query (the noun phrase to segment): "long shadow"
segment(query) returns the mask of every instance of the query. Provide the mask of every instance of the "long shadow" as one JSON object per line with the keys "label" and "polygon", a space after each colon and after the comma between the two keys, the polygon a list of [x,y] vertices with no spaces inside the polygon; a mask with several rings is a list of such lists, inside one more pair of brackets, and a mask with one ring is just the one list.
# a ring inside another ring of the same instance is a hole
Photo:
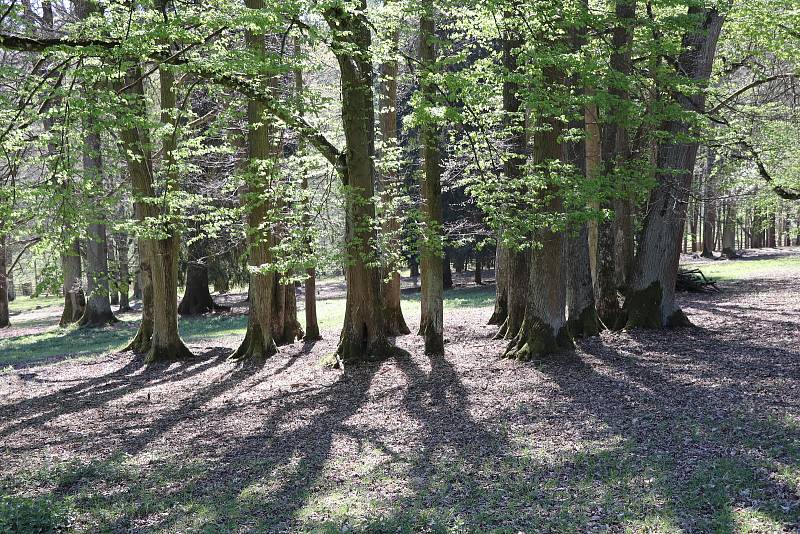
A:
{"label": "long shadow", "polygon": [[[277,531],[290,531],[297,512],[306,502],[327,464],[337,459],[332,454],[335,440],[350,435],[346,423],[367,402],[370,385],[380,364],[372,363],[348,369],[335,383],[311,390],[291,393],[268,399],[266,403],[276,405],[273,412],[247,436],[231,442],[209,471],[192,483],[191,500],[200,500],[216,511],[218,528],[239,530],[245,524],[259,520]],[[175,527],[179,517],[170,515],[157,526],[169,530]],[[210,429],[207,433],[197,437],[201,441],[212,441],[220,438],[215,429]],[[233,508],[242,516],[234,517],[228,516]]]}
{"label": "long shadow", "polygon": [[141,356],[136,356],[120,369],[99,377],[91,378],[77,384],[49,394],[19,401],[8,405],[0,406],[0,421],[14,421],[0,430],[0,438],[8,436],[23,429],[39,426],[58,417],[79,412],[86,408],[109,402],[143,388],[178,380],[182,380],[198,374],[226,360],[227,356],[226,349],[211,349],[189,361],[170,364],[158,364],[145,366]]}
{"label": "long shadow", "polygon": [[[789,528],[800,519],[796,489],[779,480],[775,463],[782,462],[800,468],[799,430],[769,419],[758,419],[746,409],[737,406],[745,397],[736,386],[725,385],[725,379],[711,389],[672,377],[613,349],[591,342],[583,347],[586,353],[598,359],[613,372],[600,372],[579,356],[542,362],[540,369],[559,385],[563,393],[571,398],[577,409],[591,414],[605,424],[610,432],[622,438],[636,469],[656,469],[655,484],[658,495],[667,501],[672,520],[688,531],[734,531],[736,519],[733,508],[754,510]],[[797,353],[784,352],[782,357],[796,361]],[[711,337],[704,349],[709,350],[718,340]]]}

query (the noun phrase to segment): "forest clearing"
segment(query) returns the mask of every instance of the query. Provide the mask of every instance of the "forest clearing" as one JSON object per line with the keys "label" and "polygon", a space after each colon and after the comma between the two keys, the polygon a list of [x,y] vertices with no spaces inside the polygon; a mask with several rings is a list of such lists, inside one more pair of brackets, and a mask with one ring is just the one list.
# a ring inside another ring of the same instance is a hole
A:
{"label": "forest clearing", "polygon": [[[80,532],[624,532],[795,532],[800,526],[800,328],[800,249],[787,249],[776,255],[753,254],[738,261],[700,264],[720,280],[721,293],[679,295],[681,306],[702,328],[627,331],[584,340],[570,353],[527,364],[499,358],[506,342],[492,339],[496,328],[485,324],[492,311],[492,288],[456,288],[446,294],[445,356],[426,356],[419,336],[399,336],[391,359],[332,371],[319,363],[336,345],[336,327],[324,328],[322,341],[287,345],[261,365],[244,364],[228,359],[244,333],[245,324],[221,333],[215,315],[191,320],[205,322],[214,339],[188,338],[195,359],[149,367],[129,352],[74,357],[66,353],[42,365],[31,348],[2,371],[0,386],[0,432],[3,458],[2,487],[6,494],[26,495],[25,505],[40,510],[42,521],[66,525]],[[26,337],[0,340],[4,361]],[[419,316],[407,315],[413,330]],[[85,342],[58,345],[83,348]]]}

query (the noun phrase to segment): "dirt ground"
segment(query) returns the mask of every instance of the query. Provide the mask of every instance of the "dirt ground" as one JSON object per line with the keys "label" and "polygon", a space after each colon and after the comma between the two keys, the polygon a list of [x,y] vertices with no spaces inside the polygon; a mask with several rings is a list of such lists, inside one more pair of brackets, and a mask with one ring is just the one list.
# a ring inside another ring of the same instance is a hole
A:
{"label": "dirt ground", "polygon": [[575,352],[524,364],[499,359],[505,342],[491,340],[496,328],[485,325],[490,308],[462,309],[446,316],[446,356],[427,358],[416,335],[396,339],[397,353],[386,362],[332,371],[317,362],[335,347],[336,332],[326,332],[323,342],[288,346],[260,367],[238,365],[227,358],[239,340],[224,338],[215,346],[191,346],[198,356],[191,362],[146,367],[132,354],[114,354],[91,361],[73,361],[11,370],[0,376],[0,448],[4,493],[28,496],[64,509],[73,530],[125,532],[429,532],[800,532],[800,272],[779,268],[723,287],[718,295],[681,295],[679,301],[697,328],[613,333],[579,343]]}

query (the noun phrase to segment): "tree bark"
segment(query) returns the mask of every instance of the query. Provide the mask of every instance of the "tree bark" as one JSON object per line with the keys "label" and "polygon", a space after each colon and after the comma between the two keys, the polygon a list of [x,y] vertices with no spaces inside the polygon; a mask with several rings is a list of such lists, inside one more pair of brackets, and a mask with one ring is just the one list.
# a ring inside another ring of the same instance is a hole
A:
{"label": "tree bark", "polygon": [[[509,137],[507,154],[503,164],[505,177],[512,187],[520,187],[528,157],[528,142],[525,124],[525,112],[519,93],[519,86],[516,80],[519,73],[517,56],[523,45],[519,30],[513,26],[519,15],[506,13],[503,32],[503,65],[504,69],[503,98],[504,123]],[[505,312],[498,314],[497,320],[504,314],[496,339],[512,339],[518,335],[525,313],[530,273],[531,252],[527,249],[516,249],[498,244],[505,249],[503,259],[503,282],[502,293],[498,290],[495,309]],[[527,206],[516,206],[523,211]]]}
{"label": "tree bark", "polygon": [[[564,256],[565,248],[563,232],[547,227],[542,227],[536,230],[534,237],[537,245],[531,251],[531,264],[527,303],[523,323],[518,334],[509,344],[504,357],[526,360],[572,348],[573,344],[567,328],[566,313],[566,281]],[[563,154],[559,139],[562,129],[559,119],[547,116],[547,111],[540,115],[534,143],[534,162],[545,176],[549,175],[549,162],[561,159]],[[558,180],[549,178],[547,186],[541,195],[544,210],[549,213],[556,214],[563,212],[563,202],[558,193]],[[547,83],[556,83],[564,78],[552,67],[544,67],[544,78]]]}
{"label": "tree bark", "polygon": [[272,333],[274,342],[279,346],[293,343],[296,340],[302,339],[304,334],[301,326],[297,318],[297,308],[295,287],[293,283],[287,284],[282,284],[276,279],[272,301]]}
{"label": "tree bark", "polygon": [[[108,243],[105,216],[101,211],[103,208],[97,200],[93,199],[95,220],[88,225],[86,246],[87,274],[87,299],[83,314],[79,322],[79,326],[94,327],[99,327],[119,322],[112,312],[109,295]],[[83,169],[87,179],[91,181],[102,191],[104,178],[103,173],[103,161],[101,155],[101,140],[93,117],[87,117],[84,122],[85,134],[83,152]]]}
{"label": "tree bark", "polygon": [[[656,185],[651,194],[642,234],[635,272],[625,302],[628,327],[656,327],[690,325],[689,320],[675,302],[675,285],[680,254],[681,239],[685,223],[687,199],[697,155],[698,142],[684,140],[691,132],[689,122],[671,119],[665,126],[670,139],[659,146]],[[683,39],[682,52],[677,63],[678,71],[700,83],[706,82],[710,75],[723,18],[716,10],[692,6],[688,13],[699,18],[698,26],[688,31]],[[689,94],[677,93],[678,103],[688,112],[702,112],[705,108],[705,93],[700,91]]]}
{"label": "tree bark", "polygon": [[128,235],[125,233],[117,233],[114,238],[118,254],[117,259],[119,266],[119,282],[118,287],[120,298],[118,312],[125,312],[131,310],[129,299],[130,285],[130,272]]}
{"label": "tree bark", "polygon": [[[421,207],[424,229],[420,247],[422,286],[420,335],[424,336],[425,354],[444,354],[443,317],[444,263],[447,262],[447,270],[449,274],[449,259],[443,249],[442,228],[441,169],[441,158],[439,146],[441,133],[438,125],[427,122],[422,125],[420,133],[423,159],[423,172],[421,188]],[[434,8],[432,0],[423,0],[419,36],[420,63],[423,70],[421,85],[423,97],[427,105],[433,105],[436,100],[435,88],[429,77],[434,73],[436,60]]]}
{"label": "tree bark", "polygon": [[[151,363],[155,361],[188,358],[192,355],[179,336],[177,322],[177,240],[167,227],[168,237],[161,239],[154,239],[149,236],[140,237],[138,245],[142,293],[142,320],[136,335],[126,349],[145,353],[145,362]],[[147,129],[133,126],[122,130],[121,136],[131,179],[134,198],[134,213],[137,220],[151,223],[168,214],[160,212],[158,206],[148,200],[154,197],[152,166],[149,133]],[[137,68],[129,71],[122,82],[128,89],[131,108],[135,116],[146,118],[147,114],[141,70]],[[169,73],[163,68],[161,81],[162,119],[167,121],[175,100]],[[168,135],[164,142],[165,160],[170,160],[174,146]],[[169,174],[169,161],[165,161],[165,171]]]}
{"label": "tree bark", "polygon": [[62,253],[62,267],[64,279],[63,285],[64,297],[64,307],[59,324],[61,327],[65,327],[80,320],[83,315],[86,303],[82,285],[80,247],[79,240],[75,239],[70,242],[68,249]]}
{"label": "tree bark", "polygon": [[475,260],[474,281],[475,285],[483,285],[482,276],[482,262],[479,251],[476,251],[475,256]]}
{"label": "tree bark", "polygon": [[[270,197],[264,194],[275,170],[275,163],[278,157],[275,133],[265,117],[266,107],[262,101],[249,99],[247,109],[248,133],[248,156],[250,167],[247,177],[248,225],[248,235],[250,275],[249,293],[248,297],[250,304],[247,330],[243,341],[231,358],[262,361],[278,352],[273,336],[272,303],[276,284],[276,276],[270,265],[272,261],[270,248],[272,244],[271,223],[268,218],[271,207]],[[263,54],[265,49],[264,35],[249,31],[245,35],[246,44],[252,53]],[[264,0],[246,0],[246,6],[251,9],[264,9]],[[269,83],[273,89],[276,83],[273,77]]]}
{"label": "tree bark", "polygon": [[[381,64],[380,71],[380,113],[379,117],[382,149],[384,158],[393,158],[398,145],[397,140],[397,90],[398,64],[396,57],[399,38],[399,29],[395,29],[390,36],[390,59]],[[404,319],[401,306],[401,284],[400,275],[395,265],[384,264],[383,307],[387,336],[409,335],[410,331]],[[401,245],[398,235],[400,229],[399,216],[394,200],[399,192],[400,182],[395,166],[393,165],[380,174],[379,186],[384,205],[393,211],[385,213],[382,229],[388,238],[383,241],[391,251],[399,250]]]}
{"label": "tree bark", "polygon": [[363,360],[384,358],[389,350],[382,310],[381,283],[380,269],[374,265],[377,259],[377,235],[372,228],[375,220],[374,189],[375,126],[374,115],[373,72],[371,53],[371,30],[366,18],[367,0],[355,2],[356,10],[345,9],[341,4],[325,10],[325,17],[332,30],[333,50],[341,71],[342,119],[346,148],[341,166],[346,193],[345,226],[346,271],[347,289],[345,319],[336,353],[338,365]]}
{"label": "tree bark", "polygon": [[722,234],[722,255],[730,260],[738,258],[736,250],[736,205],[734,200],[730,198],[724,210],[724,218]]}
{"label": "tree bark", "polygon": [[206,248],[203,239],[192,243],[189,247],[186,275],[186,281],[184,294],[178,306],[178,314],[182,316],[189,316],[202,315],[216,310],[217,307],[210,293],[208,267],[206,261]]}
{"label": "tree bark", "polygon": [[[496,292],[495,303],[493,313],[488,322],[489,325],[498,325],[502,326],[506,320],[508,315],[508,290],[506,273],[508,258],[508,250],[502,244],[502,238],[500,233],[498,234],[495,263],[495,274]],[[525,285],[527,292],[527,283]]]}
{"label": "tree bark", "polygon": [[[311,342],[322,339],[320,332],[317,315],[316,296],[316,268],[312,266],[306,269],[306,278],[304,282],[304,301],[305,327],[304,341]],[[304,171],[301,185],[305,193],[305,212],[303,217],[304,225],[309,229],[311,225],[310,204],[308,174]],[[298,68],[295,72],[295,91],[298,97],[302,100],[303,89],[304,85],[302,71]],[[306,245],[308,255],[313,255],[313,244],[309,238]],[[299,57],[301,51],[299,43],[295,41],[295,55]],[[301,138],[298,151],[303,151],[303,143]],[[303,110],[301,105],[300,114]]]}
{"label": "tree bark", "polygon": [[617,0],[615,8],[616,21],[612,33],[612,49],[610,64],[612,76],[609,82],[608,91],[615,105],[603,127],[601,140],[602,146],[603,172],[615,199],[602,202],[603,209],[620,209],[621,213],[615,213],[615,219],[604,219],[599,222],[598,229],[597,276],[597,312],[604,325],[611,329],[615,328],[620,318],[621,311],[618,295],[617,264],[629,261],[629,257],[617,262],[618,250],[626,250],[626,246],[617,242],[617,236],[623,232],[632,230],[629,210],[626,202],[627,192],[621,168],[630,161],[630,146],[627,130],[629,119],[629,94],[625,87],[632,69],[631,48],[635,23],[636,0]]}

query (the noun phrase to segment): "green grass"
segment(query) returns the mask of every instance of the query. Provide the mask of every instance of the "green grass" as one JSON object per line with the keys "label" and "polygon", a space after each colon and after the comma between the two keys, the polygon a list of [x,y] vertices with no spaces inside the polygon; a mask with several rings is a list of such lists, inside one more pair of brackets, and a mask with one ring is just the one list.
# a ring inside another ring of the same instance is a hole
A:
{"label": "green grass", "polygon": [[698,268],[708,277],[721,281],[733,281],[753,276],[771,269],[786,268],[798,269],[800,275],[800,257],[790,257],[788,258],[760,259],[761,260],[738,260],[728,261],[724,260],[712,263],[694,264],[682,265],[686,268]]}
{"label": "green grass", "polygon": [[[88,358],[101,355],[123,348],[135,333],[138,321],[123,321],[112,327],[89,329],[75,327],[61,328],[54,326],[42,333],[4,338],[0,338],[0,367],[30,362],[61,356]],[[222,314],[178,320],[180,332],[186,343],[196,343],[228,336],[244,336],[247,324],[247,316]],[[491,306],[494,298],[494,286],[484,286],[449,290],[445,292],[444,305],[446,309],[469,308]],[[318,319],[321,330],[336,331],[344,321],[345,299],[318,300]],[[419,317],[419,293],[403,295],[402,307],[406,318]],[[13,318],[14,324],[29,326],[41,324],[41,320],[27,320],[23,313]],[[26,300],[53,305],[53,300],[31,299]],[[304,317],[302,312],[298,314],[302,324]],[[30,306],[29,311],[36,307]]]}
{"label": "green grass", "polygon": [[12,314],[23,313],[40,308],[44,308],[52,306],[60,306],[63,302],[63,298],[58,296],[34,297],[27,297],[18,295],[16,299],[9,303],[9,308]]}

